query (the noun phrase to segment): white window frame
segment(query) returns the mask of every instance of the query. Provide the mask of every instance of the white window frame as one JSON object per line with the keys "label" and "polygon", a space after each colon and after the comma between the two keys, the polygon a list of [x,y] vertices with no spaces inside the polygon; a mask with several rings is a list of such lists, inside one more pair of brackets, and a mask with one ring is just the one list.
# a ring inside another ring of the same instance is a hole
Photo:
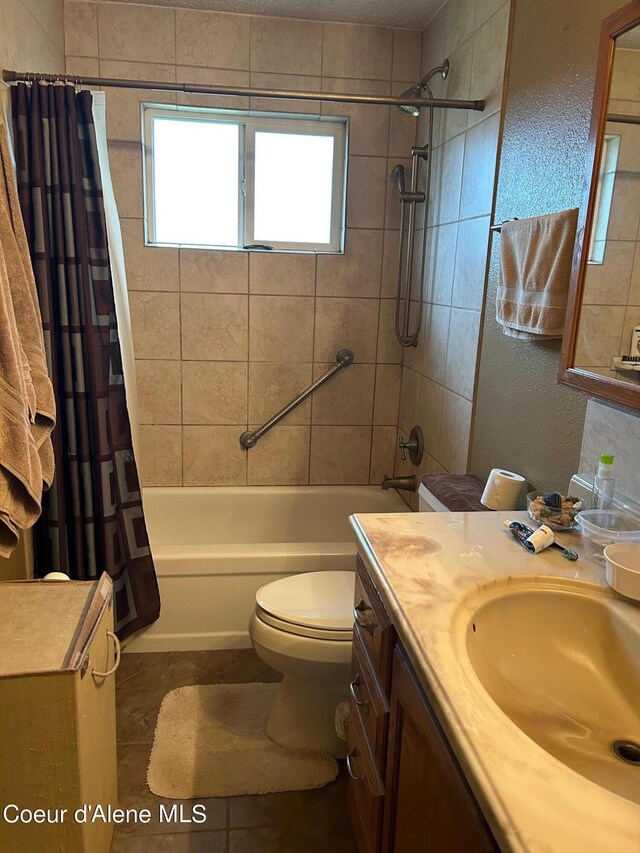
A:
{"label": "white window frame", "polygon": [[[329,243],[269,242],[272,249],[279,252],[335,254],[344,252],[346,198],[348,118],[318,116],[314,115],[198,108],[163,104],[142,104],[142,141],[143,151],[145,242],[147,246],[164,247],[171,246],[230,251],[252,251],[244,248],[262,242],[254,239],[255,157],[255,134],[260,131],[331,136],[334,140],[334,165],[332,189],[331,238]],[[239,126],[239,192],[238,246],[187,243],[170,243],[157,241],[155,234],[155,202],[153,180],[154,166],[153,123],[155,117],[171,118],[188,121],[230,122]],[[300,192],[304,193],[304,175],[282,175],[283,182],[295,180],[300,186]]]}

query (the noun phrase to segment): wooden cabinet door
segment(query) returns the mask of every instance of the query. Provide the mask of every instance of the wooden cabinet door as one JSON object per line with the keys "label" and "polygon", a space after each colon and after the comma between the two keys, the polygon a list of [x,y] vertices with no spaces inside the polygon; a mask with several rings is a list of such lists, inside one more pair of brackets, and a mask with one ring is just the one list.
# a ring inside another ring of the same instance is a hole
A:
{"label": "wooden cabinet door", "polygon": [[412,672],[403,651],[396,647],[393,664],[388,756],[385,786],[386,793],[383,832],[383,853],[486,853],[499,850],[434,714]]}

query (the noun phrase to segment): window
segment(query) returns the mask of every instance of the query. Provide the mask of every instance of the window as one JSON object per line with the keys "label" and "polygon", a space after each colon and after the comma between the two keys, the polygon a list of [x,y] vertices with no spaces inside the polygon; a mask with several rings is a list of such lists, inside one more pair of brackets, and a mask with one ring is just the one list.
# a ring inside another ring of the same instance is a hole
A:
{"label": "window", "polygon": [[594,218],[590,240],[588,259],[589,264],[604,264],[607,242],[607,234],[615,190],[616,174],[620,145],[621,136],[609,133],[604,136],[603,145],[596,196]]}
{"label": "window", "polygon": [[342,252],[344,236],[347,119],[268,113],[263,114],[144,105],[145,214],[148,245],[180,245],[227,249],[265,246],[286,251]]}

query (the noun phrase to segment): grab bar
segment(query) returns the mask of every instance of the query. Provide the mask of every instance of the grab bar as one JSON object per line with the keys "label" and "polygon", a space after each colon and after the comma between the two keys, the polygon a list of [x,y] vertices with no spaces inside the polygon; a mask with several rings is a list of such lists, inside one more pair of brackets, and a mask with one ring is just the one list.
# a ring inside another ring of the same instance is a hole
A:
{"label": "grab bar", "polygon": [[341,349],[336,356],[336,364],[299,394],[276,414],[255,431],[244,431],[239,438],[240,445],[247,450],[254,446],[260,438],[304,401],[316,390],[342,369],[352,364],[354,360],[354,353],[348,349]]}

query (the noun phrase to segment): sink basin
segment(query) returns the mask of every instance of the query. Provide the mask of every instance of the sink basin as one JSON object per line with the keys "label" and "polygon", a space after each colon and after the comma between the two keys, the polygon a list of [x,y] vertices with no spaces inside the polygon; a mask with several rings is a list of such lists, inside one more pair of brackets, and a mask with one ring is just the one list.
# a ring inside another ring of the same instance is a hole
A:
{"label": "sink basin", "polygon": [[471,614],[466,632],[466,648],[474,673],[492,699],[517,727],[546,751],[584,777],[633,802],[640,803],[640,608],[622,601],[592,585],[576,581],[527,581],[523,579],[480,590],[475,600],[465,603],[465,612]]}

